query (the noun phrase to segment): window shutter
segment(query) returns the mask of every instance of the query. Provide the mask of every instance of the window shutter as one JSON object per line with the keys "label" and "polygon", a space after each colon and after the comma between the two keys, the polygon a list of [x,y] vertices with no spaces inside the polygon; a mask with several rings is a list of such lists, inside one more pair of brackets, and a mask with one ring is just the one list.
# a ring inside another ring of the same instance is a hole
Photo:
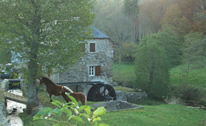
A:
{"label": "window shutter", "polygon": [[90,52],[95,52],[95,43],[90,43]]}
{"label": "window shutter", "polygon": [[100,76],[101,74],[101,67],[100,66],[96,66],[95,69],[95,76]]}

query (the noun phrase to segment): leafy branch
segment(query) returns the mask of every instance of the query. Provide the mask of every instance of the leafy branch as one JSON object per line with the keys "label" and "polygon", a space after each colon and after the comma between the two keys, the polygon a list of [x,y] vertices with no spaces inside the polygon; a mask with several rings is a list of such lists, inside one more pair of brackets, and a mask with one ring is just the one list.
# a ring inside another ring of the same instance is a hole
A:
{"label": "leafy branch", "polygon": [[[54,126],[63,126],[65,125],[70,126],[74,125],[71,122],[72,120],[75,121],[75,126],[79,126],[77,125],[80,124],[82,125],[84,123],[83,118],[85,118],[88,122],[90,126],[109,126],[106,124],[100,123],[100,124],[97,122],[101,121],[101,117],[100,116],[105,114],[106,113],[106,109],[103,107],[99,107],[94,111],[92,113],[93,108],[92,107],[87,105],[82,105],[80,108],[75,98],[69,95],[66,95],[73,101],[66,104],[65,104],[58,101],[55,101],[51,103],[57,108],[54,109],[47,107],[44,108],[36,114],[33,118],[33,120],[47,120],[52,121]],[[68,119],[64,121],[60,121],[62,117],[66,117]]]}

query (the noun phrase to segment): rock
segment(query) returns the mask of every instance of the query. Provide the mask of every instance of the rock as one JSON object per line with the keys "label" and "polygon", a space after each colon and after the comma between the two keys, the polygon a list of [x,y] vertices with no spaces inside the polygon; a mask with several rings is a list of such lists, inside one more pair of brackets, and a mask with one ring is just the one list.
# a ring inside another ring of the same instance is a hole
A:
{"label": "rock", "polygon": [[116,91],[116,99],[118,100],[125,101],[138,104],[139,102],[147,98],[147,94],[144,92],[127,92],[127,93],[120,91]]}
{"label": "rock", "polygon": [[3,101],[0,105],[0,126],[10,126],[6,117],[6,112],[4,103]]}
{"label": "rock", "polygon": [[97,107],[102,107],[102,106],[106,108],[107,112],[114,111],[124,110],[131,109],[143,108],[144,107],[135,104],[129,103],[125,101],[108,101],[110,102],[106,102],[98,103],[91,106],[95,109],[99,108]]}
{"label": "rock", "polygon": [[127,101],[126,93],[125,93],[121,91],[116,91],[116,100]]}
{"label": "rock", "polygon": [[134,103],[138,103],[143,100],[147,98],[147,94],[144,92],[133,92],[131,93],[127,93],[126,95],[128,103],[129,102]]}

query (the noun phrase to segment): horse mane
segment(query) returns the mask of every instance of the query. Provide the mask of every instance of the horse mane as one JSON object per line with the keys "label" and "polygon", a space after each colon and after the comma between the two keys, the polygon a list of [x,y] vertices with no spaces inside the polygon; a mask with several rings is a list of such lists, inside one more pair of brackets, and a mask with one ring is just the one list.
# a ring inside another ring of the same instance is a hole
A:
{"label": "horse mane", "polygon": [[63,86],[65,89],[66,90],[70,93],[73,93],[73,91],[69,88],[67,86]]}
{"label": "horse mane", "polygon": [[47,77],[42,77],[42,79],[43,79],[49,83],[53,83],[52,84],[56,85],[54,82]]}

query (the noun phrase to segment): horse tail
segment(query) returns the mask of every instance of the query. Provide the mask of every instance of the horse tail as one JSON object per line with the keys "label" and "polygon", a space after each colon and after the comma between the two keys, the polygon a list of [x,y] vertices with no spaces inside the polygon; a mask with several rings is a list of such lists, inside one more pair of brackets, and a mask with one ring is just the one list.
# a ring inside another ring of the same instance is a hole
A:
{"label": "horse tail", "polygon": [[82,98],[81,99],[82,105],[86,105],[87,100],[87,96],[82,93]]}
{"label": "horse tail", "polygon": [[62,86],[64,87],[66,92],[73,93],[73,91],[69,88],[66,86]]}
{"label": "horse tail", "polygon": [[83,95],[84,97],[83,103],[81,104],[86,105],[87,99],[86,95]]}

